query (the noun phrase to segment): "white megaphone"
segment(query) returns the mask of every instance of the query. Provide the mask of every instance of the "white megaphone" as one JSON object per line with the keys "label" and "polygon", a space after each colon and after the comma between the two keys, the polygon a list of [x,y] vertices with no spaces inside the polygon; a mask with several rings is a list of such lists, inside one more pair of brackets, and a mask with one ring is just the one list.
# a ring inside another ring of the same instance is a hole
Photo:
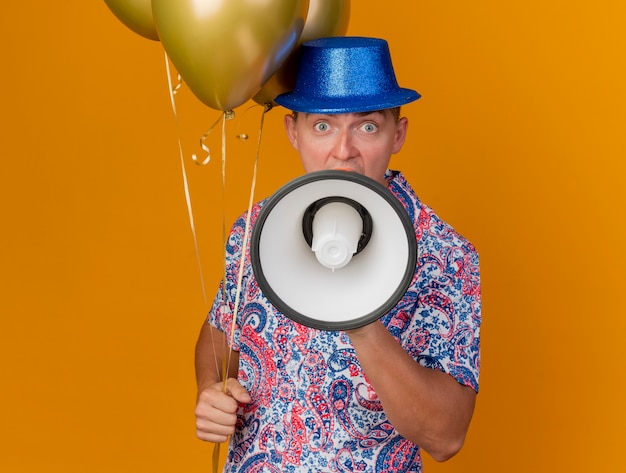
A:
{"label": "white megaphone", "polygon": [[378,182],[359,174],[343,171],[319,171],[309,173],[286,184],[265,202],[258,216],[252,233],[251,248],[252,267],[260,288],[275,307],[292,320],[307,326],[324,330],[344,330],[356,328],[375,321],[393,308],[405,293],[415,273],[417,256],[417,243],[412,221],[399,200]]}

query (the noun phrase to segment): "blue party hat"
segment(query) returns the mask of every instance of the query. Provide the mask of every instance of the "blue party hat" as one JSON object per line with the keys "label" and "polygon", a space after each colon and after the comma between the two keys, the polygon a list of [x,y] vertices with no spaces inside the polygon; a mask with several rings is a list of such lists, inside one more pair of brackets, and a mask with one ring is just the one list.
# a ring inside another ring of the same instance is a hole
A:
{"label": "blue party hat", "polygon": [[413,90],[399,87],[395,75],[387,41],[381,39],[361,37],[328,37],[303,43],[300,48],[300,63],[294,90],[280,95],[274,101],[280,105],[297,112],[330,114],[367,112],[397,107],[414,101],[420,98],[420,94]]}

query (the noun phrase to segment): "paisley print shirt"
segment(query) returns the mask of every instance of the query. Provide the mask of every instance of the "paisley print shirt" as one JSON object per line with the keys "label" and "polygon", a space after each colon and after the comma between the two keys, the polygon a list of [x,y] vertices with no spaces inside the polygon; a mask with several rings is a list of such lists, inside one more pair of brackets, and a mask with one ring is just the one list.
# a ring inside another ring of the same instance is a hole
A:
{"label": "paisley print shirt", "polygon": [[[245,262],[237,319],[232,343],[240,358],[239,380],[251,395],[252,403],[240,406],[236,431],[232,437],[224,471],[229,473],[396,472],[421,472],[422,464],[419,447],[403,438],[389,422],[373,388],[362,371],[348,336],[342,331],[322,331],[306,327],[291,320],[275,309],[260,291],[248,258]],[[387,171],[388,188],[403,204],[413,221],[418,243],[418,262],[411,285],[401,300],[381,321],[406,351],[423,366],[449,373],[461,383],[478,391],[481,303],[478,258],[475,248],[420,201],[401,172]],[[234,224],[228,240],[226,290],[221,286],[209,315],[209,322],[230,336],[245,223],[245,215]],[[252,208],[251,229],[263,202]]]}

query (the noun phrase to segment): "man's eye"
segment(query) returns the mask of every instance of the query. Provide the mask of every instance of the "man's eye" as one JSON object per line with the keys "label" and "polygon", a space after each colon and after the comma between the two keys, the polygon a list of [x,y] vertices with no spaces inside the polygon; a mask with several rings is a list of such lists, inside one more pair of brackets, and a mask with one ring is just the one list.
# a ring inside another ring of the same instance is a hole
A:
{"label": "man's eye", "polygon": [[321,123],[317,123],[313,126],[316,131],[323,132],[327,131],[329,129],[329,125],[328,124],[324,122],[319,122]]}
{"label": "man's eye", "polygon": [[376,131],[377,131],[378,127],[373,123],[366,123],[362,125],[361,129],[367,133],[372,133]]}

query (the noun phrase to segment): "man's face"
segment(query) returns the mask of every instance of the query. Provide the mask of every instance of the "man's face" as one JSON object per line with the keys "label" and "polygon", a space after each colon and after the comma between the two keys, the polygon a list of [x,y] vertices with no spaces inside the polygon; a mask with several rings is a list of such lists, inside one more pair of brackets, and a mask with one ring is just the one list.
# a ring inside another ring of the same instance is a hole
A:
{"label": "man's face", "polygon": [[308,172],[323,170],[347,170],[359,173],[371,178],[385,185],[384,174],[387,169],[391,156],[400,150],[405,140],[408,123],[406,118],[396,119],[389,110],[375,112],[326,115],[301,113],[295,118],[291,115],[285,116],[285,126],[289,140],[293,146],[300,154],[304,169]]}

